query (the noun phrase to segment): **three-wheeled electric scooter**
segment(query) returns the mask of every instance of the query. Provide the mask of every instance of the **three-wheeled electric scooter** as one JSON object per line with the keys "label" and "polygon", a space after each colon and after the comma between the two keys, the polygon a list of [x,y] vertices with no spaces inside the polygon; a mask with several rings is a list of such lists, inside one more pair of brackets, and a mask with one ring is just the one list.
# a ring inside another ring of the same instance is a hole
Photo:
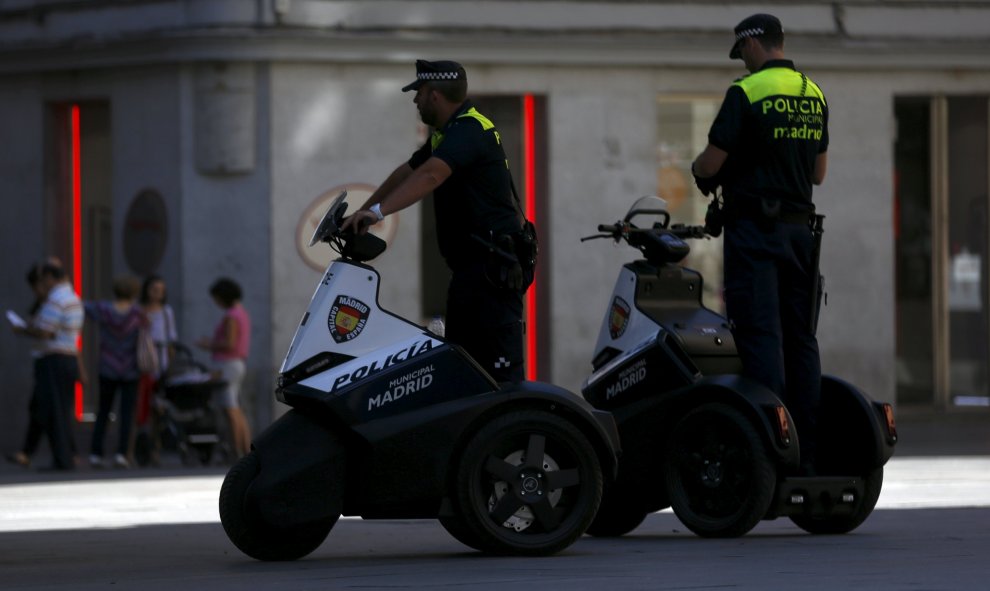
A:
{"label": "three-wheeled electric scooter", "polygon": [[230,540],[244,553],[259,560],[293,560],[313,552],[325,539],[341,515],[375,518],[437,518],[456,539],[478,550],[495,554],[546,555],[561,551],[582,535],[596,514],[604,485],[613,479],[617,466],[618,434],[612,417],[573,393],[546,383],[496,383],[466,352],[427,330],[378,306],[379,273],[365,263],[385,251],[385,242],[373,235],[341,232],[346,192],[330,205],[310,244],[325,242],[341,255],[324,273],[291,343],[278,379],[277,398],[293,408],[253,440],[253,450],[230,469],[221,488],[219,503],[221,522]]}
{"label": "three-wheeled electric scooter", "polygon": [[[593,353],[593,372],[582,387],[584,397],[597,408],[611,411],[618,425],[623,450],[618,479],[606,491],[600,511],[587,533],[603,536],[620,536],[636,528],[649,513],[671,506],[679,519],[697,535],[709,537],[742,536],[762,520],[785,516],[810,533],[845,533],[859,526],[871,514],[881,490],[884,464],[891,457],[897,437],[891,405],[875,402],[853,385],[833,377],[823,376],[817,447],[813,477],[801,472],[798,433],[783,402],[766,387],[744,378],[728,320],[702,304],[702,275],[677,264],[689,254],[687,239],[706,238],[703,226],[671,225],[665,202],[655,196],[638,199],[620,222],[599,226],[600,234],[585,239],[606,238],[633,246],[646,258],[623,265],[611,296]],[[640,228],[632,223],[635,218],[657,221]]]}

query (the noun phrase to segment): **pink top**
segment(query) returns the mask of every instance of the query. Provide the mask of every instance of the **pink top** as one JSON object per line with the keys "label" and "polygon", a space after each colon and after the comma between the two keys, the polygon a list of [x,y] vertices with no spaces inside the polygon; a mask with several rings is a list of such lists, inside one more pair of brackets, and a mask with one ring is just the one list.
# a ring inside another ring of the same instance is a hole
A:
{"label": "pink top", "polygon": [[224,327],[228,318],[237,325],[237,340],[233,350],[213,351],[212,359],[219,361],[238,359],[246,359],[249,353],[250,343],[251,322],[247,312],[239,302],[226,310],[223,318],[216,328],[213,337],[215,343],[226,342]]}

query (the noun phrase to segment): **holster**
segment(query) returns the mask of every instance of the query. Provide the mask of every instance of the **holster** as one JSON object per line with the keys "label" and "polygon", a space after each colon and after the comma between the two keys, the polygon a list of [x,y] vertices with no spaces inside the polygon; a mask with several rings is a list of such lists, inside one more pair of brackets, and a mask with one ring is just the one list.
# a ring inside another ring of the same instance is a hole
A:
{"label": "holster", "polygon": [[808,223],[812,232],[813,240],[811,278],[812,282],[811,292],[810,328],[812,335],[816,333],[820,313],[823,302],[827,305],[827,297],[824,286],[825,278],[820,272],[820,259],[822,240],[824,214],[815,214]]}
{"label": "holster", "polygon": [[538,254],[538,242],[533,224],[527,220],[519,231],[506,234],[490,234],[484,237],[472,234],[472,239],[484,249],[484,269],[486,278],[495,288],[515,290],[525,292],[535,279],[535,270]]}

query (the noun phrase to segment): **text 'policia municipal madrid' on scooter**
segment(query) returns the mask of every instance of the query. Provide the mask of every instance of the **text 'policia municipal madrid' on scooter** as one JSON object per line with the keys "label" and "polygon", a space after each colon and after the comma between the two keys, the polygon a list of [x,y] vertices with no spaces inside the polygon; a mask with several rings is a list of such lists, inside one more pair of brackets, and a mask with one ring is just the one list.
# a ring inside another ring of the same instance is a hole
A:
{"label": "text 'policia municipal madrid' on scooter", "polygon": [[498,384],[462,349],[427,330],[380,307],[378,301],[379,273],[365,263],[385,251],[385,242],[376,236],[341,232],[346,192],[332,202],[310,244],[327,243],[342,257],[332,262],[321,279],[291,343],[278,379],[277,398],[292,408],[253,441],[253,450],[230,469],[220,490],[220,519],[229,538],[243,553],[260,560],[291,560],[306,556],[322,544],[341,515],[378,519],[436,518],[459,541],[482,552],[517,555],[549,555],[567,547],[583,534],[598,510],[604,485],[613,480],[617,466],[618,436],[613,418],[573,393],[548,384],[532,382]]}
{"label": "text 'policia municipal madrid' on scooter", "polygon": [[[689,254],[688,239],[705,239],[704,227],[671,225],[665,202],[655,196],[638,199],[621,221],[597,228],[603,233],[583,239],[605,238],[630,245],[646,258],[624,264],[610,296],[593,355],[593,371],[582,388],[585,398],[597,408],[611,411],[618,425],[623,449],[617,482],[607,488],[598,514],[587,533],[600,536],[620,536],[636,528],[649,513],[671,506],[679,519],[697,535],[709,537],[743,536],[761,520],[786,516],[806,531],[817,534],[846,533],[858,527],[872,512],[881,491],[884,464],[891,457],[897,437],[891,405],[875,402],[857,388],[835,377],[823,376],[818,421],[818,449],[814,463],[815,476],[801,475],[798,433],[783,402],[768,389],[739,375],[742,369],[728,320],[702,305],[702,276],[677,264]],[[631,223],[636,219],[658,221],[641,228]]]}

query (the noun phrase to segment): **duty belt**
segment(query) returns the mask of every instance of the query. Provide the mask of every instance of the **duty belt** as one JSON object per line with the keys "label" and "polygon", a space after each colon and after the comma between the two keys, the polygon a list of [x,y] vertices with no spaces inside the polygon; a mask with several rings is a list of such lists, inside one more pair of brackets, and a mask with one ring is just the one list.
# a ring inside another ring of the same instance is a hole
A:
{"label": "duty belt", "polygon": [[[779,200],[765,200],[749,198],[730,198],[726,199],[726,211],[730,219],[747,219],[759,222],[778,222],[788,224],[810,224],[814,216],[814,211],[800,211],[784,210]],[[772,206],[766,207],[765,201],[776,202],[776,211]]]}

